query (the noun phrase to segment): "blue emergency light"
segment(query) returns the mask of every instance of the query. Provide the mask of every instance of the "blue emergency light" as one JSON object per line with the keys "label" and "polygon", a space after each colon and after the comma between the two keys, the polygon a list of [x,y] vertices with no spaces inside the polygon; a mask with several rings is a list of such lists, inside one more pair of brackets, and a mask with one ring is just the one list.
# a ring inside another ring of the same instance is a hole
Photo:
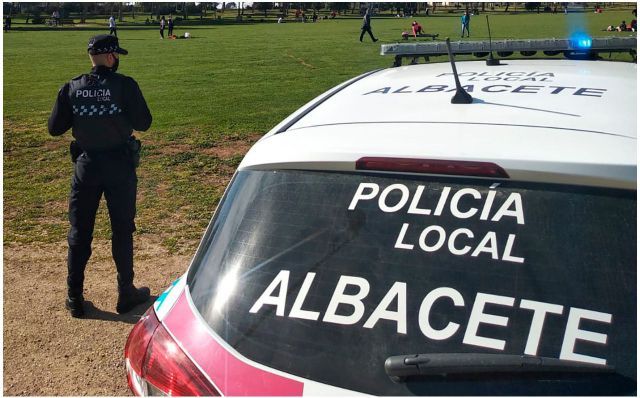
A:
{"label": "blue emergency light", "polygon": [[592,48],[592,41],[591,37],[590,37],[584,33],[580,32],[577,32],[572,35],[570,39],[571,42],[576,49],[583,50],[587,50]]}

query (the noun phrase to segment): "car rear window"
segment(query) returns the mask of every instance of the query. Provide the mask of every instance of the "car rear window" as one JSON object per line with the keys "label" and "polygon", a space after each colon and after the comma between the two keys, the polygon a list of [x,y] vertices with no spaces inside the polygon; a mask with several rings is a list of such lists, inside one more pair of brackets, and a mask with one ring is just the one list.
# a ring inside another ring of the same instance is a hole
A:
{"label": "car rear window", "polygon": [[[401,395],[410,394],[554,394],[633,393],[636,389],[636,192],[491,180],[308,171],[238,171],[202,241],[188,275],[188,287],[197,310],[214,331],[246,358],[285,372],[322,383],[373,394]],[[389,356],[431,353],[483,353],[539,356],[612,367],[613,372],[591,375],[576,372],[551,375],[525,372],[514,375],[501,373],[424,376],[395,382],[385,373],[384,362]]]}

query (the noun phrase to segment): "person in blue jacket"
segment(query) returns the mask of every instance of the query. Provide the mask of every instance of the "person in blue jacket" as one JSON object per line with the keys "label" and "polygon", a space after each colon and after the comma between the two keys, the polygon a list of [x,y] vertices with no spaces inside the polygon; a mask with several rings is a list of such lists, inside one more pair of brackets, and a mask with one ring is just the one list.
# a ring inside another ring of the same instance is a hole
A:
{"label": "person in blue jacket", "polygon": [[467,37],[470,37],[469,25],[470,23],[470,15],[468,11],[464,11],[466,12],[461,17],[462,31],[461,37],[465,37],[464,36],[465,29],[467,32]]}

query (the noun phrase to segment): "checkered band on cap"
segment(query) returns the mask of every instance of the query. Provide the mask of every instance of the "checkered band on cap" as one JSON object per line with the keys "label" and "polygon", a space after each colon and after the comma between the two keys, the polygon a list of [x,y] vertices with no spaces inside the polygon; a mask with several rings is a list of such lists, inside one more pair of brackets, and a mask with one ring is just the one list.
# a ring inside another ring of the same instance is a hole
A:
{"label": "checkered band on cap", "polygon": [[111,53],[128,54],[126,50],[119,46],[119,42],[117,38],[110,35],[102,34],[90,38],[87,49],[89,53],[94,55]]}
{"label": "checkered band on cap", "polygon": [[116,46],[110,46],[112,47],[94,48],[93,51],[97,54],[108,53],[115,52],[119,48]]}

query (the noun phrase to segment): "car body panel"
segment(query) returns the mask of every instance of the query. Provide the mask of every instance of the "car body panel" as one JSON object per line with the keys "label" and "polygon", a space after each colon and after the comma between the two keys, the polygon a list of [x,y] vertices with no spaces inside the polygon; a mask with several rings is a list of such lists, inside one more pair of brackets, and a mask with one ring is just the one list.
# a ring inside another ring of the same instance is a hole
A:
{"label": "car body panel", "polygon": [[[409,66],[373,71],[354,78],[318,96],[278,124],[252,147],[239,165],[238,170],[283,170],[356,171],[356,161],[364,157],[423,159],[458,161],[491,162],[503,168],[511,180],[541,183],[550,183],[636,190],[637,184],[636,64],[561,60],[508,60],[498,67],[487,67],[484,62],[458,62],[461,83],[474,98],[472,104],[450,104],[454,85],[449,63]],[[360,393],[296,376],[254,361],[240,354],[209,326],[192,302],[186,274],[176,280],[154,303],[154,309],[160,322],[188,357],[223,395],[297,396],[306,395],[351,395]]]}
{"label": "car body panel", "polygon": [[[504,168],[512,179],[525,181],[563,183],[630,189],[636,189],[637,150],[636,89],[636,64],[557,60],[530,60],[526,61],[509,61],[502,67],[488,67],[482,62],[459,62],[462,85],[473,85],[474,104],[450,104],[453,78],[448,64],[416,65],[384,70],[361,76],[343,84],[338,92],[330,91],[316,98],[273,129],[248,152],[238,169],[294,168],[354,171],[356,159],[370,156],[493,162]],[[444,86],[448,89],[438,92],[418,92],[426,86]],[[507,90],[506,86],[527,87],[515,93]],[[543,82],[530,82],[525,79],[551,79]],[[484,92],[487,87],[506,91]]]}
{"label": "car body panel", "polygon": [[631,138],[544,128],[540,129],[509,126],[466,126],[437,123],[425,125],[402,123],[382,125],[376,124],[337,125],[302,129],[290,133],[273,135],[260,141],[249,151],[238,169],[301,169],[354,171],[357,160],[363,157],[391,157],[493,162],[502,167],[512,179],[525,181],[565,183],[631,189],[636,188],[636,140]]}
{"label": "car body panel", "polygon": [[186,273],[173,282],[156,300],[153,306],[159,321],[162,321],[171,310],[184,289],[186,282]]}
{"label": "car body panel", "polygon": [[[210,328],[197,312],[189,296],[188,287],[180,283],[172,290],[180,293],[176,296],[171,297],[174,301],[172,308],[162,319],[163,325],[183,351],[212,383],[223,396],[298,396],[309,395],[313,396],[330,395],[363,395],[357,392],[343,389],[301,378],[268,367],[249,360],[238,353]],[[180,278],[181,282],[187,278]]]}
{"label": "car body panel", "polygon": [[419,122],[506,124],[541,126],[598,132],[635,138],[636,130],[627,117],[610,118],[611,115],[633,115],[636,109],[636,65],[627,63],[556,60],[508,60],[498,67],[487,66],[483,61],[458,62],[457,67],[461,83],[474,98],[473,104],[450,104],[450,98],[455,87],[453,74],[449,63],[425,64],[386,69],[350,84],[292,126],[289,130],[332,123],[381,123],[414,121]]}

